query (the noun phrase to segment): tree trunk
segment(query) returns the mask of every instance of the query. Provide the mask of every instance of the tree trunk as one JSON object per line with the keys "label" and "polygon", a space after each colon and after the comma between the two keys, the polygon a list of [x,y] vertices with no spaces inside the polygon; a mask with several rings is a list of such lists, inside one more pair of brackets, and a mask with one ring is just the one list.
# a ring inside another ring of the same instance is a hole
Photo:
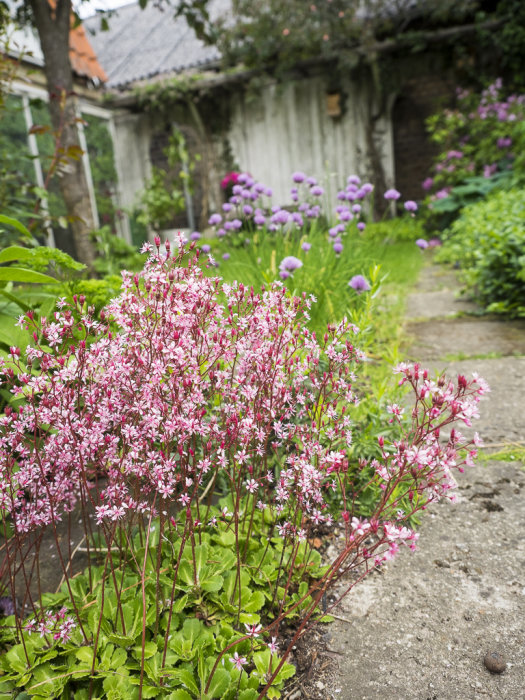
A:
{"label": "tree trunk", "polygon": [[44,66],[49,96],[49,105],[52,127],[59,140],[61,153],[65,155],[67,162],[59,167],[59,185],[65,204],[78,260],[92,269],[96,253],[90,234],[95,227],[88,187],[79,141],[77,121],[76,100],[73,90],[73,79],[69,53],[69,37],[71,21],[71,0],[29,0],[33,12],[35,26],[38,32],[44,57]]}

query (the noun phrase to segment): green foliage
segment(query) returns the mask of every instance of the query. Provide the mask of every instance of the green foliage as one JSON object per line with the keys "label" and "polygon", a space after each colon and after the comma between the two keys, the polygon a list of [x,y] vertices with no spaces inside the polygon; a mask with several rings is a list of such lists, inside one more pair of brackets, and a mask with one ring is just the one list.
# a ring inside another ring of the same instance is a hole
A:
{"label": "green foliage", "polygon": [[96,271],[102,275],[107,276],[120,276],[121,270],[136,271],[142,269],[144,262],[144,256],[137,252],[136,248],[132,246],[112,232],[109,226],[105,226],[93,233],[97,250],[99,256],[95,261],[94,266]]}
{"label": "green foliage", "polygon": [[147,182],[136,209],[136,218],[139,224],[159,230],[163,228],[168,228],[175,214],[184,211],[186,205],[185,190],[189,192],[193,189],[192,174],[196,163],[190,157],[183,134],[173,127],[168,146],[164,152],[167,158],[168,169],[153,167],[151,177]]}
{"label": "green foliage", "polygon": [[[115,570],[111,573],[103,567],[94,567],[70,581],[81,624],[75,628],[69,641],[54,640],[53,635],[23,632],[25,651],[15,627],[14,616],[2,620],[1,632],[4,645],[10,647],[0,660],[4,673],[0,681],[0,694],[24,691],[34,697],[54,698],[65,692],[68,697],[85,697],[138,698],[142,655],[144,659],[144,681],[142,697],[215,699],[256,698],[271,668],[275,669],[280,658],[266,647],[266,639],[246,637],[244,623],[253,625],[278,608],[279,571],[289,574],[282,561],[282,542],[277,538],[267,540],[263,533],[265,513],[258,513],[249,528],[243,528],[237,545],[246,550],[245,563],[237,572],[237,558],[231,549],[236,543],[235,532],[220,523],[215,529],[202,527],[197,543],[184,542],[172,534],[159,537],[159,520],[152,523],[144,589],[145,609],[141,597],[142,580],[135,562],[144,558],[143,543],[138,533],[133,540],[135,555],[122,569],[119,554],[114,557]],[[318,552],[306,554],[306,544],[294,560],[292,575],[297,587],[291,598],[299,604],[290,617],[296,617],[313,601],[306,594],[309,586],[301,579],[323,575]],[[65,583],[57,594],[44,594],[42,603],[46,610],[62,610],[62,620],[75,612]],[[294,667],[285,662],[274,681],[266,697],[279,698],[285,680],[295,673]],[[174,568],[179,557],[176,600],[170,607]],[[248,661],[241,671],[229,660],[235,652]],[[157,556],[162,563],[158,578],[156,572]],[[147,611],[143,638],[143,608]],[[208,515],[217,517],[220,511],[212,509]],[[114,586],[121,590],[119,603]]]}
{"label": "green foliage", "polygon": [[522,188],[490,194],[486,200],[470,206],[463,210],[462,214],[445,234],[445,242],[436,259],[445,262],[458,263],[461,267],[463,280],[468,290],[488,311],[525,317],[525,192]]}

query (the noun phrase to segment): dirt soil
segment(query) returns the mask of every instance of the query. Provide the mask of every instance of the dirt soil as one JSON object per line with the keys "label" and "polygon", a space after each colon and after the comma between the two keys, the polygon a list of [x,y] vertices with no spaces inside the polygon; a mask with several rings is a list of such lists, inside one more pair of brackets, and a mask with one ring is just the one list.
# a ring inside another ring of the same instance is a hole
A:
{"label": "dirt soil", "polygon": [[[468,700],[489,699],[522,700],[525,696],[525,470],[523,462],[482,461],[459,477],[458,503],[437,503],[425,515],[421,524],[419,546],[415,552],[404,551],[391,563],[356,586],[336,611],[338,619],[303,648],[297,649],[300,673],[285,697],[289,700],[304,698],[311,700]],[[525,323],[478,316],[479,311],[470,301],[458,301],[456,276],[429,262],[407,304],[407,330],[413,341],[405,354],[410,360],[421,359],[431,370],[446,370],[451,375],[476,371],[490,383],[492,391],[480,404],[481,419],[475,426],[485,440],[487,455],[510,443],[524,445],[525,373]],[[490,672],[484,662],[487,653],[505,666],[502,673]]]}

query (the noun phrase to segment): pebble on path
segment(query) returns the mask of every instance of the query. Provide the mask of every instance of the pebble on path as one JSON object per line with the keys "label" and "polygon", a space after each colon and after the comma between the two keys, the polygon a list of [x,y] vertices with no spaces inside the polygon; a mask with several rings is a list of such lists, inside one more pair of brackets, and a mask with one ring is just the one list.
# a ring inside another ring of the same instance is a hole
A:
{"label": "pebble on path", "polygon": [[492,673],[501,673],[505,670],[507,665],[505,659],[503,655],[496,651],[491,651],[485,655],[484,662],[485,667]]}

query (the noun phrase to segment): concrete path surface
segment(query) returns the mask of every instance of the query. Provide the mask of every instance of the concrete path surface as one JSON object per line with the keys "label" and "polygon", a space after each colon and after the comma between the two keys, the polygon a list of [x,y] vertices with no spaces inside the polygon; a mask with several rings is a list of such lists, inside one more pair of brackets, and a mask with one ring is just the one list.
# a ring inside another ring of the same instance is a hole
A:
{"label": "concrete path surface", "polygon": [[[490,699],[521,700],[525,699],[525,472],[523,463],[515,459],[504,462],[483,460],[460,477],[458,503],[436,503],[423,518],[418,549],[413,553],[407,550],[380,572],[370,575],[350,593],[336,613],[341,617],[331,626],[329,648],[338,657],[338,670],[328,682],[318,681],[319,696],[344,700],[466,700]],[[475,305],[455,299],[458,286],[455,276],[430,263],[423,270],[420,282],[408,301],[407,329],[412,341],[406,356],[438,371],[446,368],[449,374],[478,372],[489,381],[492,391],[480,404],[481,418],[475,426],[493,453],[503,444],[525,441],[525,323],[463,314],[476,311]],[[489,671],[483,662],[486,654],[503,656],[506,667],[502,674]]]}

